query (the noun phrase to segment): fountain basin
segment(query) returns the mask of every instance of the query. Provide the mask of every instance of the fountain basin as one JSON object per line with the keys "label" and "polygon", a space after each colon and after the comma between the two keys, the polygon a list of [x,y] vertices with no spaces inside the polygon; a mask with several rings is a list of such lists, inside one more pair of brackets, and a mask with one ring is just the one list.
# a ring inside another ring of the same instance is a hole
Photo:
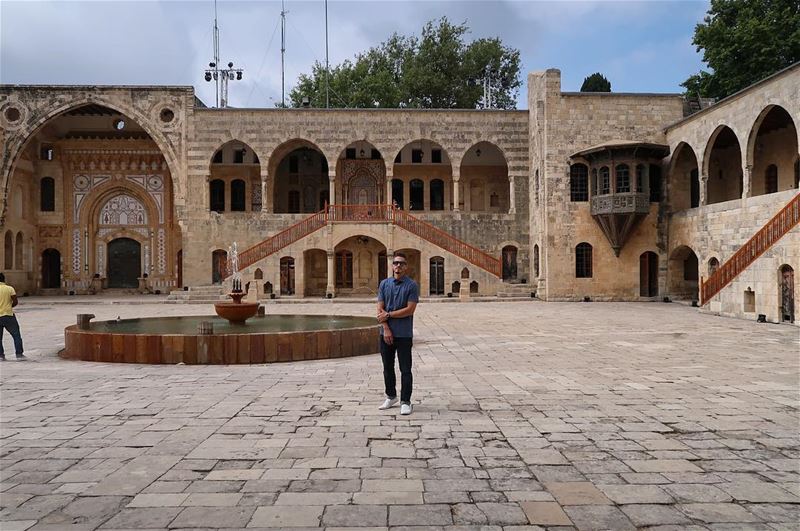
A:
{"label": "fountain basin", "polygon": [[226,302],[214,303],[214,305],[216,314],[226,320],[234,324],[244,324],[246,320],[256,315],[259,305],[258,303]]}
{"label": "fountain basin", "polygon": [[[74,325],[65,328],[65,349],[58,355],[67,359],[103,362],[161,364],[256,364],[338,358],[370,354],[379,351],[379,330],[373,318],[348,316],[278,315],[252,317],[245,325],[232,324],[216,316],[149,318],[91,322],[86,330]],[[213,335],[200,335],[197,330],[200,322],[213,322]]]}

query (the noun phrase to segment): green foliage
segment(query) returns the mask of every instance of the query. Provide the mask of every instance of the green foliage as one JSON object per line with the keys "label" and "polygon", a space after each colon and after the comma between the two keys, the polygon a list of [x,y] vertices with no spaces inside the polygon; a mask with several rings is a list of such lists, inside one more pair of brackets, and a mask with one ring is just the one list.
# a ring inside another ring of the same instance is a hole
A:
{"label": "green foliage", "polygon": [[703,50],[703,61],[711,68],[711,72],[703,71],[688,78],[681,86],[686,87],[687,94],[705,97],[722,98],[732,94],[800,60],[800,2],[796,0],[711,0],[711,6],[703,22],[696,26],[693,42],[699,51]]}
{"label": "green foliage", "polygon": [[[475,40],[468,44],[463,41],[468,29],[465,24],[453,25],[445,18],[441,18],[436,25],[430,20],[423,29],[421,37],[393,35],[386,41],[355,57],[331,68],[329,78],[331,107],[384,108],[477,108],[482,106],[484,77],[490,76],[492,86],[492,107],[508,109],[516,107],[516,95],[521,83],[519,78],[520,58],[519,51],[506,47],[496,38]],[[312,107],[325,107],[325,66],[316,61],[310,75],[302,74],[289,96],[293,107],[301,106],[303,97],[309,97]]]}
{"label": "green foliage", "polygon": [[590,75],[585,78],[580,89],[580,92],[611,92],[611,84],[609,80],[599,72]]}

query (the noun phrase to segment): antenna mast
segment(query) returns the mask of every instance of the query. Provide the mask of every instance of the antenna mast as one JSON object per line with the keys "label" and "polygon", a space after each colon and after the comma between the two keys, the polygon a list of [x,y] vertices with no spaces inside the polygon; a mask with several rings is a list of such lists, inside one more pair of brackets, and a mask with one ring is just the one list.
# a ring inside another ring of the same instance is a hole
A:
{"label": "antenna mast", "polygon": [[285,107],[286,106],[285,97],[285,17],[286,13],[284,5],[284,0],[281,0],[281,69],[282,91],[282,106]]}
{"label": "antenna mast", "polygon": [[228,62],[227,68],[220,68],[219,49],[219,30],[217,16],[217,0],[214,0],[214,25],[213,46],[214,60],[209,63],[209,69],[206,69],[204,79],[208,82],[215,81],[215,105],[218,109],[227,107],[228,99],[228,82],[234,80],[241,80],[243,76],[243,70],[240,68],[234,68],[233,62]]}
{"label": "antenna mast", "polygon": [[329,108],[329,57],[328,34],[328,4],[327,0],[324,1],[325,11],[325,38],[326,60],[325,80],[326,88],[326,108]]}
{"label": "antenna mast", "polygon": [[213,78],[215,81],[215,106],[219,108],[219,65],[220,61],[219,56],[219,31],[217,17],[217,0],[214,0],[214,21],[213,44],[213,65],[213,71],[214,69]]}

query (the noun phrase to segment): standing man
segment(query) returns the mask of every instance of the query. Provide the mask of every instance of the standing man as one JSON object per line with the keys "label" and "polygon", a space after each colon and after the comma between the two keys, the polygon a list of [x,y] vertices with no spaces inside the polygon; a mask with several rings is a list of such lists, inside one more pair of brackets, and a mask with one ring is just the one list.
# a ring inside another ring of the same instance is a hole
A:
{"label": "standing man", "polygon": [[377,318],[381,326],[381,339],[380,343],[386,399],[378,409],[385,410],[397,404],[396,377],[394,365],[395,353],[397,353],[401,374],[400,415],[409,415],[412,411],[411,401],[413,379],[412,374],[412,361],[413,317],[419,298],[418,284],[406,275],[408,264],[406,255],[399,252],[394,254],[392,264],[393,276],[382,281],[379,287],[377,308],[378,312]]}
{"label": "standing man", "polygon": [[18,322],[12,308],[18,305],[18,300],[14,288],[5,283],[5,275],[0,272],[0,361],[5,361],[3,345],[3,331],[8,330],[13,339],[17,360],[25,360],[26,358],[23,353],[23,345]]}

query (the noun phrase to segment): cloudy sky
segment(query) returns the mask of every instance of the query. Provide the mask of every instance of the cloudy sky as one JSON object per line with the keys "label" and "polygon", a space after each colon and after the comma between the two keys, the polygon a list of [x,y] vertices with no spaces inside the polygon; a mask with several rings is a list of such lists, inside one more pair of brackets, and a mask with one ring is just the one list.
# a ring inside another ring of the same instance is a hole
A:
{"label": "cloudy sky", "polygon": [[[578,91],[585,76],[599,70],[609,79],[615,92],[681,92],[680,82],[702,68],[701,58],[691,43],[694,28],[709,7],[707,0],[553,1],[498,0],[404,1],[328,1],[329,51],[331,66],[383,41],[393,32],[407,35],[418,34],[426,21],[446,16],[454,23],[466,22],[471,29],[468,39],[499,36],[505,44],[521,50],[523,85],[526,72],[558,67],[562,72],[562,91]],[[76,1],[0,0],[0,83],[63,84],[159,84],[192,85],[205,104],[214,104],[214,86],[203,79],[204,70],[212,57],[214,1],[151,0],[125,1]],[[221,60],[245,69],[245,79],[231,83],[230,105],[240,107],[273,107],[281,98],[280,43],[280,1],[252,0],[248,1],[218,0]],[[286,0],[286,95],[300,74],[309,72],[313,61],[325,59],[324,0]],[[518,108],[526,108],[524,85],[518,97]]]}

